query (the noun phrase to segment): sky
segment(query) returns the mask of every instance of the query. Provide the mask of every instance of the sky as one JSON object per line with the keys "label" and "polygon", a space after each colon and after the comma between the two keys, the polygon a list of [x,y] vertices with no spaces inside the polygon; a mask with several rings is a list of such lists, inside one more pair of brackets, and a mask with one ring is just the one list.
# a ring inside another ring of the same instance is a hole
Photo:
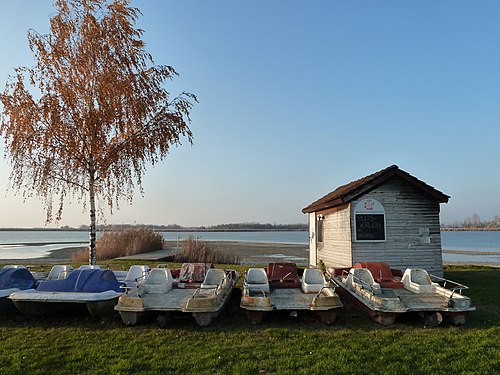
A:
{"label": "sky", "polygon": [[[500,213],[500,1],[404,1],[262,0],[251,1],[137,0],[131,3],[143,12],[137,26],[145,30],[146,48],[157,64],[173,66],[181,75],[165,86],[174,96],[185,90],[196,94],[199,100],[191,112],[194,141],[192,147],[186,140],[160,164],[148,168],[143,180],[144,195],[137,194],[132,204],[122,202],[120,209],[100,220],[109,224],[133,223],[196,226],[236,222],[307,223],[307,218],[300,209],[340,186],[394,164],[451,197],[449,203],[441,205],[441,223],[450,223],[477,214],[485,221]],[[49,18],[55,11],[50,0],[0,0],[0,87],[2,91],[14,67],[35,65],[25,37],[31,27],[41,33],[49,32]],[[6,159],[0,159],[0,227],[39,227],[45,225],[45,214],[38,198],[24,199],[8,188],[11,168]],[[52,226],[89,224],[88,211],[83,211],[81,202],[67,202],[61,222]]]}

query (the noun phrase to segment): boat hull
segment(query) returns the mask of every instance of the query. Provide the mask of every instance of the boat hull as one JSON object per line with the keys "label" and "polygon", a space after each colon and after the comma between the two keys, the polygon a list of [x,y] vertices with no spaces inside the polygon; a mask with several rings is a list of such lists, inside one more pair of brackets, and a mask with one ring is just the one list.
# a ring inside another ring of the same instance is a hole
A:
{"label": "boat hull", "polygon": [[345,288],[339,283],[336,289],[337,293],[343,301],[349,301],[353,306],[367,315],[373,320],[378,323],[385,326],[392,325],[397,317],[401,315],[404,312],[396,312],[382,311],[371,308],[368,305],[355,295]]}
{"label": "boat hull", "polygon": [[90,314],[95,317],[105,317],[114,313],[114,307],[117,303],[118,299],[121,294],[113,291],[109,291],[98,293],[81,293],[59,292],[38,292],[34,290],[15,293],[9,296],[15,306],[21,313],[32,316],[44,316],[54,314],[73,309],[87,309]]}
{"label": "boat hull", "polygon": [[247,319],[251,324],[260,324],[266,314],[272,311],[283,310],[287,310],[293,312],[310,310],[315,313],[324,324],[331,324],[335,321],[338,311],[343,305],[338,295],[330,290],[325,288],[323,292],[319,293],[303,293],[300,288],[289,288],[285,289],[276,289],[265,295],[259,294],[252,294],[244,292],[239,306],[246,311]]}
{"label": "boat hull", "polygon": [[53,302],[25,301],[13,301],[15,306],[18,311],[25,315],[36,317],[43,316],[48,316],[60,313],[67,311],[76,310],[82,310],[86,309],[84,305],[77,305],[69,303],[57,302]]}
{"label": "boat hull", "polygon": [[5,296],[6,297],[0,297],[0,313],[4,314],[5,315],[12,315],[18,313],[18,311],[12,301]]}

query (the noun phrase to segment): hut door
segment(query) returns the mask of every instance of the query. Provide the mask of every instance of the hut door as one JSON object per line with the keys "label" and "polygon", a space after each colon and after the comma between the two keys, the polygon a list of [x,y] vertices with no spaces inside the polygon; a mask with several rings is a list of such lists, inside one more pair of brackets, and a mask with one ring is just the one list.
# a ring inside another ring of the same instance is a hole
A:
{"label": "hut door", "polygon": [[314,266],[317,265],[317,255],[316,234],[316,216],[314,212],[313,213],[309,213],[309,264]]}

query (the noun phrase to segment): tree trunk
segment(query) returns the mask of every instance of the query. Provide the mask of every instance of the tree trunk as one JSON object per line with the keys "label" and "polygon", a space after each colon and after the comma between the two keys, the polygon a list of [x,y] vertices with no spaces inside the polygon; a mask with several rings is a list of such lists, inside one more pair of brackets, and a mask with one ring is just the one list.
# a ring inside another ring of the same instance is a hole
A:
{"label": "tree trunk", "polygon": [[92,156],[90,156],[89,167],[89,185],[90,207],[90,224],[89,235],[90,239],[89,246],[89,265],[96,265],[96,219],[95,196],[94,188],[95,176],[95,170]]}

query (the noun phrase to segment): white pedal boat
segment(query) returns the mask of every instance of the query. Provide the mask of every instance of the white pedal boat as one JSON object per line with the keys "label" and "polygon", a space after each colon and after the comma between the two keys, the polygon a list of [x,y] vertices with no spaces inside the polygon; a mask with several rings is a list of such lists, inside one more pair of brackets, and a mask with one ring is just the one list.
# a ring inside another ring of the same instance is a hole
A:
{"label": "white pedal boat", "polygon": [[248,321],[252,324],[260,324],[266,313],[277,310],[289,310],[291,315],[296,315],[298,311],[305,310],[314,311],[321,321],[326,324],[331,324],[335,321],[338,311],[343,305],[335,291],[335,287],[330,287],[320,270],[313,268],[305,268],[300,279],[297,266],[292,263],[269,263],[266,268],[251,268],[246,272],[240,307],[246,311]]}
{"label": "white pedal boat", "polygon": [[171,270],[167,268],[158,268],[152,269],[144,284],[136,288],[130,289],[120,298],[115,308],[120,314],[125,325],[135,325],[147,314],[156,313],[158,317],[157,322],[162,328],[167,325],[169,314],[173,312],[191,313],[199,326],[207,326],[219,315],[230,296],[234,286],[239,276],[236,271],[211,268],[211,264],[199,263],[184,263],[180,270]]}
{"label": "white pedal boat", "polygon": [[[465,323],[468,313],[475,310],[469,297],[462,295],[462,290],[469,289],[461,284],[430,275],[423,269],[406,269],[404,273],[398,270],[391,269],[386,263],[376,262],[361,262],[350,268],[328,269],[331,278],[338,286],[337,290],[342,299],[348,300],[356,307],[367,314],[375,321],[383,325],[393,324],[396,318],[405,313],[414,312],[423,317],[426,325],[439,325],[443,319],[453,325],[461,325]],[[452,284],[452,288],[446,288],[446,284]],[[437,282],[442,282],[442,286]]]}

